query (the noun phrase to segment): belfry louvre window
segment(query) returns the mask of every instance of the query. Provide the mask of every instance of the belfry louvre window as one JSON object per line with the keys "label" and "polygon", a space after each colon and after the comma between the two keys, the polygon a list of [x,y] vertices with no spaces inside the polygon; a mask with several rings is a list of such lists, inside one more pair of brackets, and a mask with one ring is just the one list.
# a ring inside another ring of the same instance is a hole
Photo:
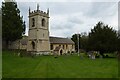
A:
{"label": "belfry louvre window", "polygon": [[42,19],[42,26],[45,26],[45,19]]}
{"label": "belfry louvre window", "polygon": [[36,19],[32,18],[32,27],[36,26],[35,25],[35,20]]}

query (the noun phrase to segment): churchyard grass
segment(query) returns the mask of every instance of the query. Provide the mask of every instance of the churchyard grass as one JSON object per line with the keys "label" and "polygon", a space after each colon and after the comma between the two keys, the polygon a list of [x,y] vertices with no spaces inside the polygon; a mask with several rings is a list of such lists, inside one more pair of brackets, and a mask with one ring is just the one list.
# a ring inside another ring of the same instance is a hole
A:
{"label": "churchyard grass", "polygon": [[118,76],[118,63],[116,58],[108,58],[102,59],[98,58],[94,60],[87,58],[86,57],[82,59],[76,55],[67,55],[59,56],[58,58],[54,58],[54,56],[37,56],[33,58],[31,57],[21,57],[13,54],[15,53],[11,51],[3,51],[2,56],[2,77],[5,78],[117,78]]}

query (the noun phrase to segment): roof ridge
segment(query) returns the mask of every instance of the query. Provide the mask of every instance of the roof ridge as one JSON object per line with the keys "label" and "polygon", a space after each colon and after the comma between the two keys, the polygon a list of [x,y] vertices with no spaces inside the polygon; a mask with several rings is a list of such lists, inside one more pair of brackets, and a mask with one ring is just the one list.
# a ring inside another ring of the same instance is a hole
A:
{"label": "roof ridge", "polygon": [[68,39],[70,38],[59,37],[49,36],[49,38],[60,38],[64,39]]}

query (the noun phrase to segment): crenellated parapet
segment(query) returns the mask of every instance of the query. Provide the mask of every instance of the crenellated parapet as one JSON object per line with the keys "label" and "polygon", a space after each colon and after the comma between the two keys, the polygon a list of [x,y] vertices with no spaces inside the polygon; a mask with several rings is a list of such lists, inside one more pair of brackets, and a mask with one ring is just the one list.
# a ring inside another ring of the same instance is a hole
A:
{"label": "crenellated parapet", "polygon": [[29,7],[29,16],[39,15],[47,17],[49,17],[49,10],[48,8],[47,12],[45,12],[41,10],[39,10],[39,5],[37,5],[37,10],[32,11],[31,12]]}
{"label": "crenellated parapet", "polygon": [[49,17],[49,13],[39,10],[36,10],[29,12],[29,16],[39,15],[47,17]]}

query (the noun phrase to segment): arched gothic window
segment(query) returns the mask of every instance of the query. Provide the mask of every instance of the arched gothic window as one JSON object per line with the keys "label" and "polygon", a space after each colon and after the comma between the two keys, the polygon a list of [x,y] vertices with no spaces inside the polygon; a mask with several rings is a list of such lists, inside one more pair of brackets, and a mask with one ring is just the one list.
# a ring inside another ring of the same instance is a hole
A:
{"label": "arched gothic window", "polygon": [[35,43],[36,42],[32,41],[32,48],[35,49]]}
{"label": "arched gothic window", "polygon": [[45,19],[42,19],[42,26],[46,27],[45,26]]}

